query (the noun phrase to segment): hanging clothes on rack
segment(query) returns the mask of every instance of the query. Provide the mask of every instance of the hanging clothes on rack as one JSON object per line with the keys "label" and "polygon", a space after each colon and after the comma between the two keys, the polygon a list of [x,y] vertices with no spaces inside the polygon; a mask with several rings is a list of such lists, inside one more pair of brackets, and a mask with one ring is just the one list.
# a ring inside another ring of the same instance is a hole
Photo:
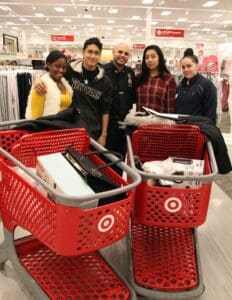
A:
{"label": "hanging clothes on rack", "polygon": [[221,106],[222,112],[227,112],[229,109],[229,101],[228,103],[230,89],[230,85],[228,77],[228,75],[223,75],[222,74],[223,78],[221,82]]}
{"label": "hanging clothes on rack", "polygon": [[18,95],[19,99],[19,111],[20,119],[25,118],[25,111],[26,109],[28,96],[32,85],[32,74],[23,72],[24,73],[18,73],[17,76]]}
{"label": "hanging clothes on rack", "polygon": [[25,114],[25,109],[27,104],[27,100],[31,85],[35,78],[38,72],[30,68],[16,69],[7,69],[2,68],[0,71],[0,91],[1,89],[0,98],[1,103],[0,118],[0,122],[7,121],[18,120],[16,119],[24,118]]}

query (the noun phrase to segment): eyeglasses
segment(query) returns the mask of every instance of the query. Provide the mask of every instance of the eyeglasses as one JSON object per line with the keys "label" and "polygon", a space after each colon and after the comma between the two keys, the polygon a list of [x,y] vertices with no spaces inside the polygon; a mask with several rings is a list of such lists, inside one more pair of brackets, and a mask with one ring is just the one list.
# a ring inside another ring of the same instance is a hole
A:
{"label": "eyeglasses", "polygon": [[120,55],[124,54],[125,56],[129,56],[130,55],[129,52],[121,51],[123,50],[118,50],[118,52]]}

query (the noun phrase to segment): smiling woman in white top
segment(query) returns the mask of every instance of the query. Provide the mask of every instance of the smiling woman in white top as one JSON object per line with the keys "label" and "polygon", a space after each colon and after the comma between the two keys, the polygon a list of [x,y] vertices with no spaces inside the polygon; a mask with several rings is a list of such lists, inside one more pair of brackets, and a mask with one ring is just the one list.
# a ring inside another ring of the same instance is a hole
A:
{"label": "smiling woman in white top", "polygon": [[50,52],[46,59],[46,69],[47,71],[41,78],[45,85],[46,83],[47,93],[44,95],[40,94],[32,87],[29,95],[25,118],[29,119],[35,119],[44,116],[55,114],[69,107],[72,103],[72,97],[73,93],[72,88],[64,77],[67,67],[67,59],[65,55],[61,52],[57,50],[53,50],[55,51]]}

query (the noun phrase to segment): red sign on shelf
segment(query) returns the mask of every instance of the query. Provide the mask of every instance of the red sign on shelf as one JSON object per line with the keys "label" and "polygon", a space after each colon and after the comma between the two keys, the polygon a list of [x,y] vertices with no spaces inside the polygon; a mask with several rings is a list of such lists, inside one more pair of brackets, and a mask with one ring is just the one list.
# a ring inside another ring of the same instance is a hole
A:
{"label": "red sign on shelf", "polygon": [[133,49],[144,49],[145,48],[145,44],[133,44]]}
{"label": "red sign on shelf", "polygon": [[73,42],[74,40],[74,35],[51,35],[51,41],[55,41],[68,42]]}
{"label": "red sign on shelf", "polygon": [[155,32],[155,36],[160,37],[166,37],[183,38],[184,36],[184,30],[180,29],[156,29]]}

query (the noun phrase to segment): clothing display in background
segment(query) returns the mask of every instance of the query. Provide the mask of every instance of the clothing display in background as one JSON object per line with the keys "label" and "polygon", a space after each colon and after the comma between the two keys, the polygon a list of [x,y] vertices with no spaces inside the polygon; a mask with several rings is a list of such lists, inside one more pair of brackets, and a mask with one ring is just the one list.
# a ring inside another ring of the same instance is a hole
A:
{"label": "clothing display in background", "polygon": [[32,82],[33,82],[38,71],[34,71],[30,69],[24,68],[26,69],[6,70],[0,70],[0,91],[1,89],[0,98],[1,107],[0,116],[0,122],[7,121],[18,120],[16,119],[24,118],[27,99]]}
{"label": "clothing display in background", "polygon": [[226,75],[224,75],[222,80],[221,83],[221,106],[222,112],[225,112],[229,110],[229,105],[228,101],[229,97],[230,85],[228,78],[228,76]]}
{"label": "clothing display in background", "polygon": [[0,122],[5,121],[18,119],[19,117],[19,103],[18,94],[17,83],[15,73],[15,71],[0,71],[0,91],[1,89],[0,98],[1,107],[0,114]]}
{"label": "clothing display in background", "polygon": [[17,83],[18,91],[19,105],[19,109],[20,119],[24,119],[25,117],[25,112],[27,103],[27,99],[32,85],[32,74],[23,72],[24,73],[17,73]]}
{"label": "clothing display in background", "polygon": [[38,70],[44,70],[45,66],[45,61],[43,60],[39,60],[33,59],[31,63],[32,63],[32,65],[33,69]]}
{"label": "clothing display in background", "polygon": [[224,57],[221,63],[221,72],[222,74],[226,74],[228,75],[232,74],[232,58],[225,57],[225,59]]}
{"label": "clothing display in background", "polygon": [[219,69],[218,64],[218,57],[215,55],[210,55],[208,56],[203,56],[202,61],[202,65],[200,69],[200,72],[218,72]]}

